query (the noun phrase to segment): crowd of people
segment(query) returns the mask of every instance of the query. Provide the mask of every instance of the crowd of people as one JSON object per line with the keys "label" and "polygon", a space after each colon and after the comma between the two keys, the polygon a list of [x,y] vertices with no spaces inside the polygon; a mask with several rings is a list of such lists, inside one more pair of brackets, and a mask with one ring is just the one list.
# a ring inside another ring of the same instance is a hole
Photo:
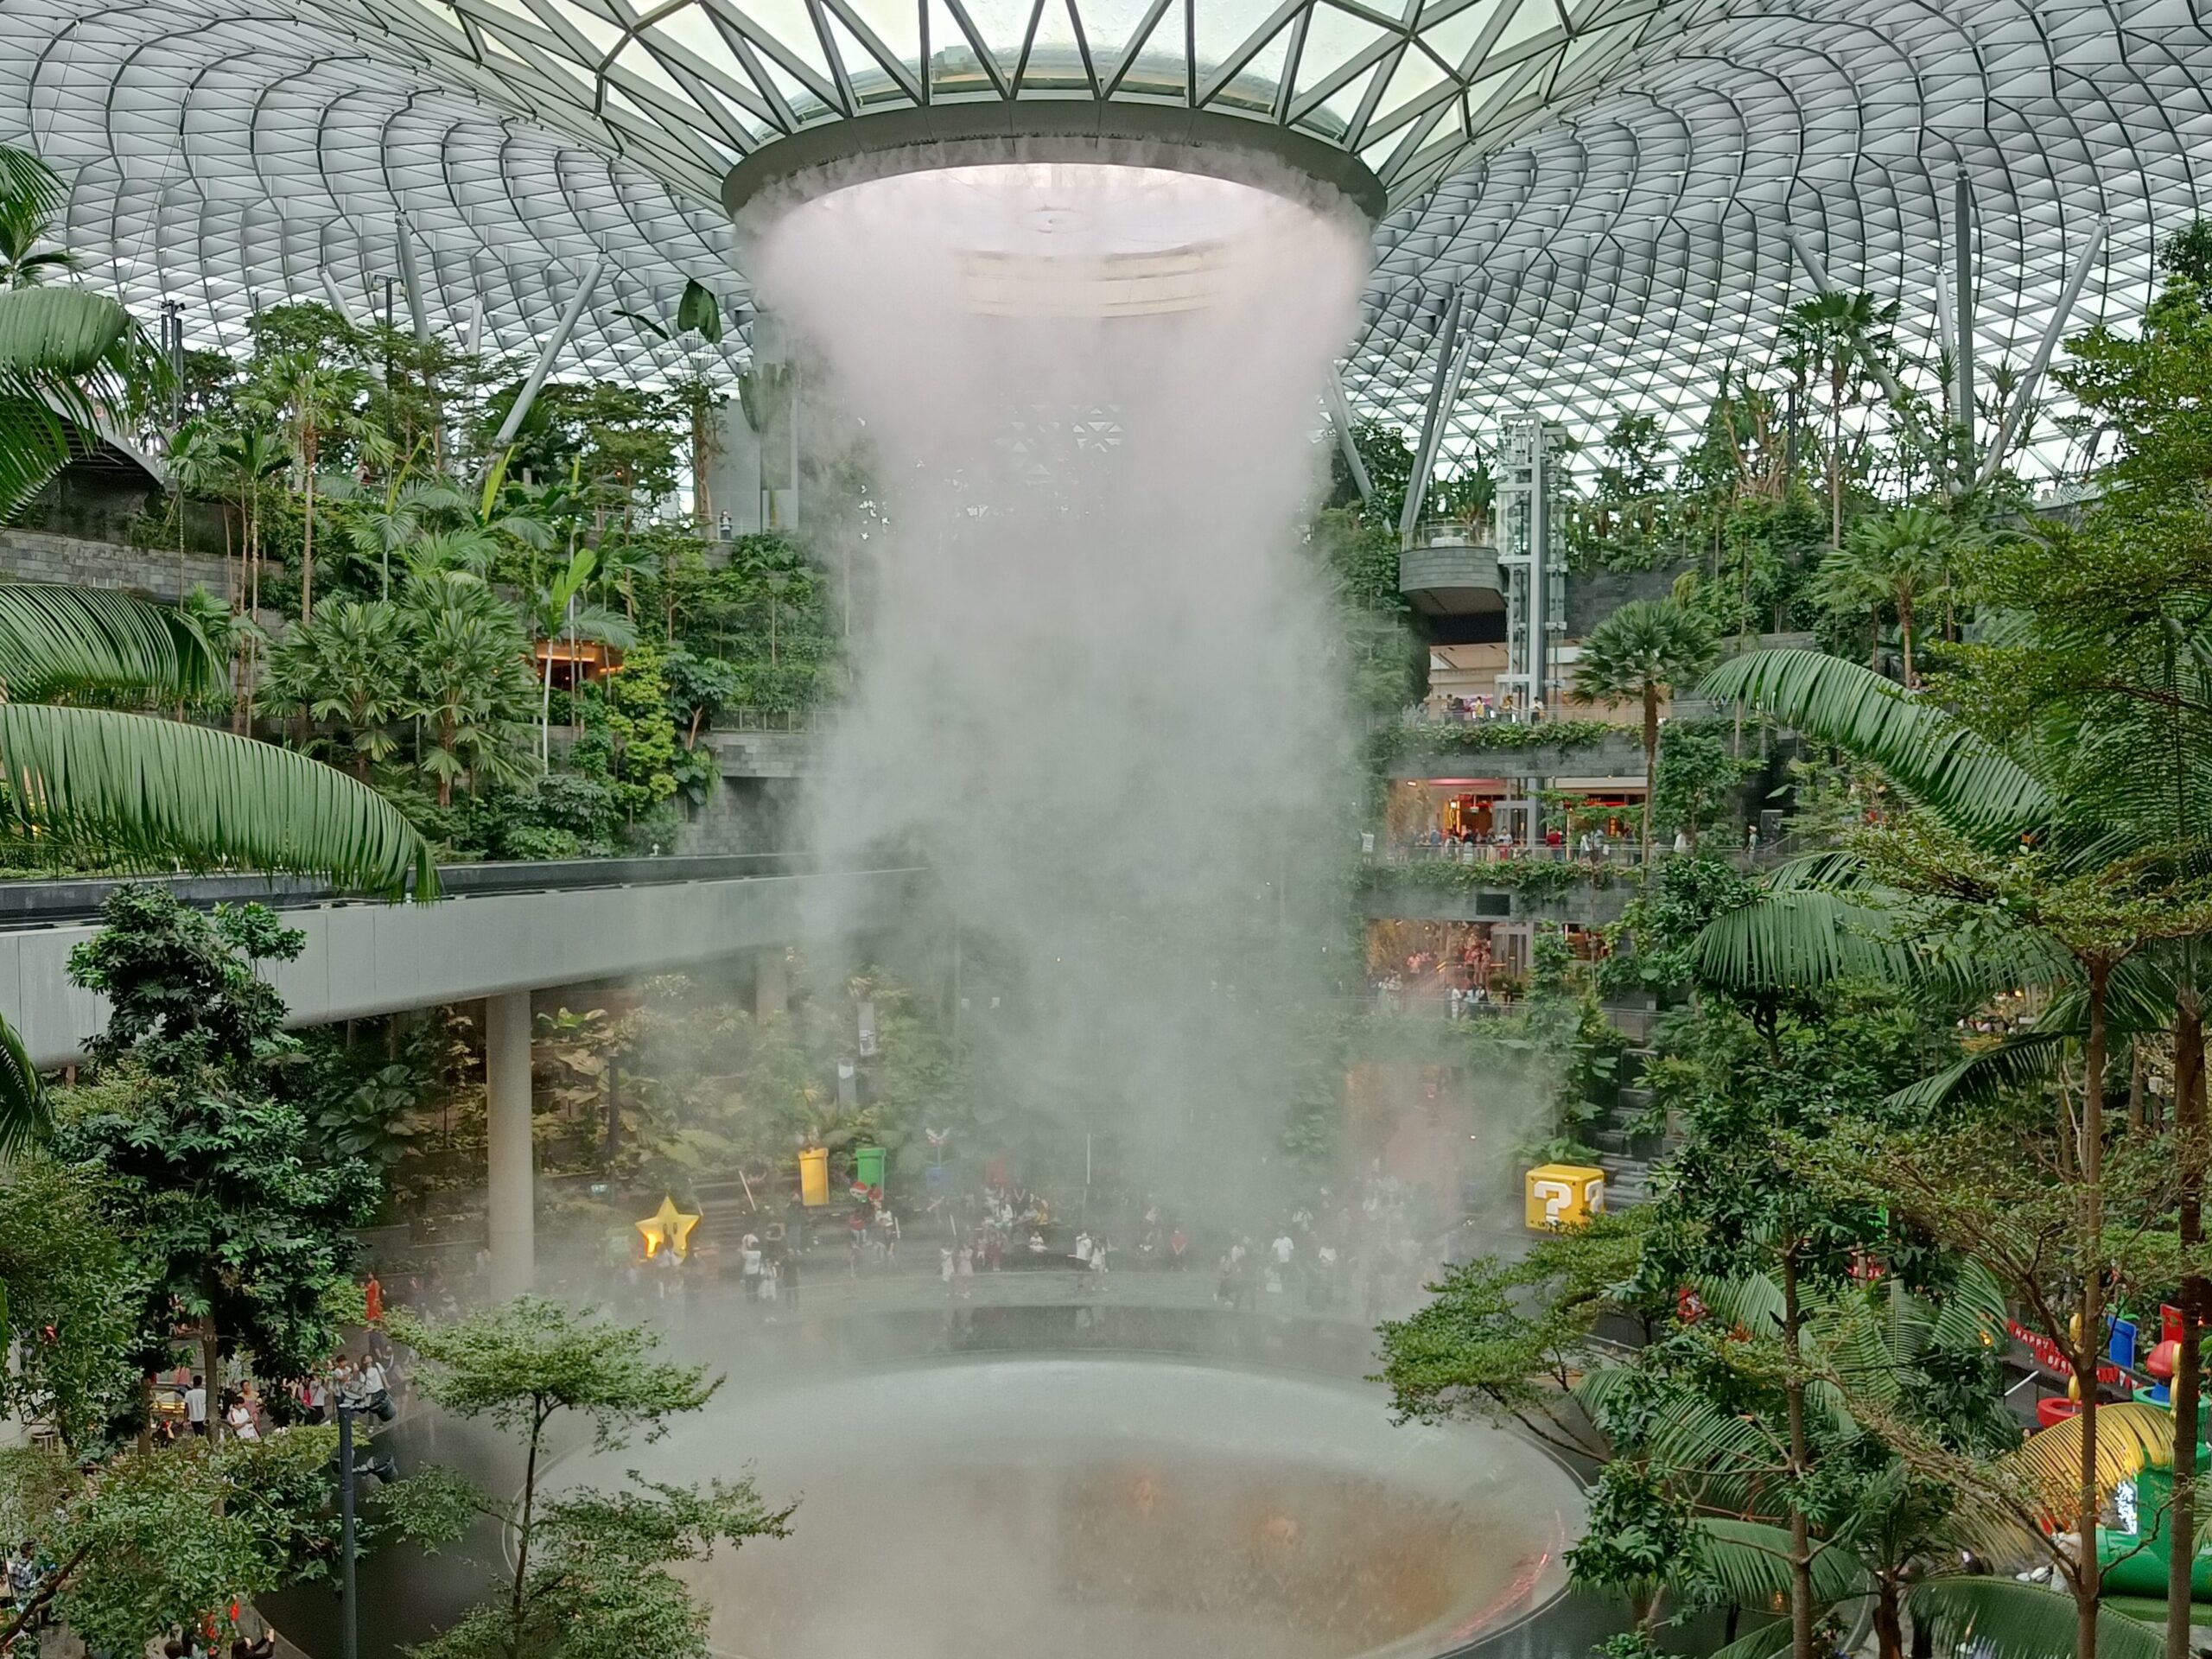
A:
{"label": "crowd of people", "polygon": [[1271,1233],[1236,1235],[1219,1256],[1216,1301],[1224,1306],[1254,1310],[1282,1298],[1281,1306],[1301,1306],[1316,1312],[1350,1312],[1356,1306],[1362,1319],[1370,1323],[1410,1300],[1427,1280],[1441,1259],[1440,1246],[1421,1242],[1435,1231],[1434,1203],[1429,1191],[1387,1173],[1377,1161],[1364,1173],[1352,1191],[1338,1194],[1323,1186],[1312,1202],[1294,1206]]}
{"label": "crowd of people", "polygon": [[[1365,1313],[1417,1288],[1433,1260],[1414,1241],[1423,1236],[1418,1190],[1373,1170],[1348,1194],[1321,1189],[1262,1226],[1237,1224],[1227,1214],[1185,1215],[1157,1198],[1098,1188],[1061,1202],[1011,1180],[995,1166],[980,1181],[960,1187],[943,1179],[918,1185],[911,1201],[893,1204],[875,1190],[828,1214],[759,1215],[728,1252],[709,1244],[680,1257],[665,1251],[632,1260],[618,1280],[615,1300],[664,1318],[688,1319],[696,1292],[734,1281],[743,1300],[769,1319],[798,1312],[800,1281],[824,1272],[846,1281],[887,1276],[934,1280],[944,1300],[968,1301],[985,1277],[1014,1272],[1065,1272],[1076,1294],[1096,1294],[1113,1271],[1185,1273],[1204,1261],[1217,1267],[1217,1300],[1235,1307]],[[1476,945],[1471,970],[1487,979],[1487,944]]]}
{"label": "crowd of people", "polygon": [[[1435,691],[1408,711],[1409,724],[1451,723],[1461,724],[1502,719],[1511,721],[1522,717],[1522,702],[1518,693],[1467,697]],[[1527,704],[1527,718],[1532,721],[1541,721],[1546,716],[1546,706],[1540,698]]]}
{"label": "crowd of people", "polygon": [[[220,1438],[251,1445],[296,1427],[332,1422],[341,1408],[357,1415],[357,1466],[389,1480],[397,1474],[391,1458],[378,1456],[373,1445],[375,1426],[395,1419],[402,1384],[401,1356],[382,1328],[383,1288],[372,1274],[364,1285],[368,1324],[309,1376],[272,1384],[255,1376],[237,1355],[225,1356],[213,1376],[187,1359],[150,1379],[151,1410],[145,1437],[154,1449]],[[21,1620],[22,1651],[40,1652],[54,1623],[50,1605],[60,1565],[38,1537],[22,1538],[0,1573],[0,1629]],[[154,1632],[144,1643],[144,1659],[272,1659],[276,1640],[251,1610],[232,1606],[225,1618],[210,1614],[200,1622]],[[425,1291],[419,1275],[409,1283],[419,1299]]]}

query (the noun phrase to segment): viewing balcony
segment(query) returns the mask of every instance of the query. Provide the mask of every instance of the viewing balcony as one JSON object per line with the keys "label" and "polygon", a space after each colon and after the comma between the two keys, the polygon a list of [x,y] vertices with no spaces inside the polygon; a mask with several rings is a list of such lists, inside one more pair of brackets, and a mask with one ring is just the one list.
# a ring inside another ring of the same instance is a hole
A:
{"label": "viewing balcony", "polygon": [[1416,533],[1416,544],[1400,555],[1400,588],[1414,610],[1429,616],[1459,616],[1503,611],[1505,600],[1495,545],[1474,541],[1464,525],[1448,523],[1426,524]]}

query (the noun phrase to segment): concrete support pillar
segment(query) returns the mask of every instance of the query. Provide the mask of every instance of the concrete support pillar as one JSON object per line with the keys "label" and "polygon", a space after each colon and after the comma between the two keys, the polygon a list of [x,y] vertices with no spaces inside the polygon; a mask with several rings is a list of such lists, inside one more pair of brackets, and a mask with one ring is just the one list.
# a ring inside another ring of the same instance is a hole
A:
{"label": "concrete support pillar", "polygon": [[531,995],[526,990],[487,998],[486,1007],[490,1293],[494,1300],[505,1300],[531,1290],[534,1278],[534,1161],[531,1065]]}
{"label": "concrete support pillar", "polygon": [[789,1012],[789,988],[785,947],[779,946],[761,947],[757,955],[755,975],[755,1012],[758,1018],[785,1014]]}

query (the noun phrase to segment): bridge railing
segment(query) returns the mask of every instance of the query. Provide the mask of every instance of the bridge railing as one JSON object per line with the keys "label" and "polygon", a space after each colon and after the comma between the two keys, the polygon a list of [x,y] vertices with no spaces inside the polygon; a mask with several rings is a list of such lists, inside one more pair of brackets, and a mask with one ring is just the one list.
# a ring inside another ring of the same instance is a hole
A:
{"label": "bridge railing", "polygon": [[[500,893],[590,889],[823,874],[823,861],[810,853],[771,853],[753,855],[687,855],[458,863],[439,868],[442,895],[451,898]],[[200,906],[255,901],[276,908],[296,908],[357,900],[361,896],[315,878],[241,871],[191,874],[39,879],[0,882],[0,928],[72,923],[95,917],[113,891],[133,881],[161,881],[187,904]]]}

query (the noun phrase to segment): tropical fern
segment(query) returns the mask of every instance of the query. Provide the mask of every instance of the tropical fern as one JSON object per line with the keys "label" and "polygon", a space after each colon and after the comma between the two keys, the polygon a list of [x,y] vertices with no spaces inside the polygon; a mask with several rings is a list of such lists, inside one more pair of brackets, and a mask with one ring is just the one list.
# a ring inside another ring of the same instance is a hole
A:
{"label": "tropical fern", "polygon": [[52,1118],[37,1070],[16,1031],[3,1020],[0,1020],[0,1155],[13,1154],[43,1135]]}

